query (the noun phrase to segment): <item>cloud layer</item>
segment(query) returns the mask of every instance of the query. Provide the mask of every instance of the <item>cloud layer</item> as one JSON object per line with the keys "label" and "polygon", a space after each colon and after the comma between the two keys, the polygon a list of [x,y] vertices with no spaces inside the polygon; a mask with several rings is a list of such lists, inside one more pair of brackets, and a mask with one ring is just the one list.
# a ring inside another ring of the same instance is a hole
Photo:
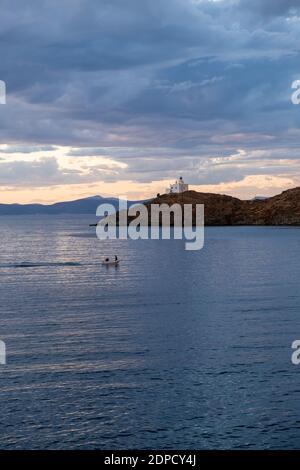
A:
{"label": "cloud layer", "polygon": [[5,187],[47,187],[62,185],[131,181],[136,184],[155,184],[172,179],[180,173],[193,184],[213,187],[238,184],[242,195],[243,183],[250,178],[260,186],[263,177],[276,178],[283,186],[296,184],[299,176],[297,143],[299,138],[300,108],[291,104],[291,83],[300,77],[298,41],[300,28],[300,8],[297,0],[201,0],[27,0],[3,0],[1,5],[0,42],[1,65],[0,78],[7,84],[7,104],[0,106],[0,186]]}

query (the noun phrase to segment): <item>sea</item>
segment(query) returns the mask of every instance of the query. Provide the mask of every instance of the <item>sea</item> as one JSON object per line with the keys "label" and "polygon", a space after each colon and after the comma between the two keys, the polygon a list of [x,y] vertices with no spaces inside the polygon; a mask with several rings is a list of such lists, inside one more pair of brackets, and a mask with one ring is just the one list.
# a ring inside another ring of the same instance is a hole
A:
{"label": "sea", "polygon": [[[300,366],[292,363],[292,343],[300,337],[300,229],[284,227],[206,227],[203,250],[187,252],[183,240],[98,240],[93,227],[94,217],[86,215],[36,216],[1,216],[0,221],[0,340],[6,344],[6,364],[0,365],[0,449],[300,449]],[[104,266],[100,263],[105,256],[120,257],[120,266]]]}

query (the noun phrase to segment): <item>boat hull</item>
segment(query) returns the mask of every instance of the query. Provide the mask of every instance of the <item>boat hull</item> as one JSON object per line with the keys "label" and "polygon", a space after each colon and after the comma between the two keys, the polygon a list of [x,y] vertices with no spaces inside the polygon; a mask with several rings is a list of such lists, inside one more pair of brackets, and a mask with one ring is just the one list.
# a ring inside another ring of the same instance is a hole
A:
{"label": "boat hull", "polygon": [[102,265],[111,266],[117,266],[119,264],[120,260],[116,260],[118,261],[102,261]]}

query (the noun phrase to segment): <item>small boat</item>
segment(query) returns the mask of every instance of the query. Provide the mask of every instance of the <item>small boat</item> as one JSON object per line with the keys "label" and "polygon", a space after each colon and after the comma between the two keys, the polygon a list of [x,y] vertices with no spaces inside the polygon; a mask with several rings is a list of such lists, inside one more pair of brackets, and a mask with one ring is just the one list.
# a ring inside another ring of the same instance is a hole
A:
{"label": "small boat", "polygon": [[107,265],[107,266],[111,265],[112,266],[116,266],[118,265],[120,261],[119,259],[115,260],[112,260],[108,258],[109,259],[104,259],[102,262],[103,265]]}

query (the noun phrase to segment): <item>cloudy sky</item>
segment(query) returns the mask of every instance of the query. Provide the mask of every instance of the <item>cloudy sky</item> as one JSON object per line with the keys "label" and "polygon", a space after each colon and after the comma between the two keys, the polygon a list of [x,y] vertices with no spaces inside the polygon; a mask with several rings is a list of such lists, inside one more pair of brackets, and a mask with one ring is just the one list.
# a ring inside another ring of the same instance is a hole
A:
{"label": "cloudy sky", "polygon": [[26,0],[2,0],[0,30],[0,79],[6,83],[7,91],[6,104],[0,104],[0,202],[49,202],[93,195],[125,195],[130,198],[145,197],[164,191],[166,185],[180,175],[197,190],[226,193],[245,198],[257,195],[271,195],[300,184],[300,107],[291,103],[292,83],[300,78],[300,15],[299,0]]}

